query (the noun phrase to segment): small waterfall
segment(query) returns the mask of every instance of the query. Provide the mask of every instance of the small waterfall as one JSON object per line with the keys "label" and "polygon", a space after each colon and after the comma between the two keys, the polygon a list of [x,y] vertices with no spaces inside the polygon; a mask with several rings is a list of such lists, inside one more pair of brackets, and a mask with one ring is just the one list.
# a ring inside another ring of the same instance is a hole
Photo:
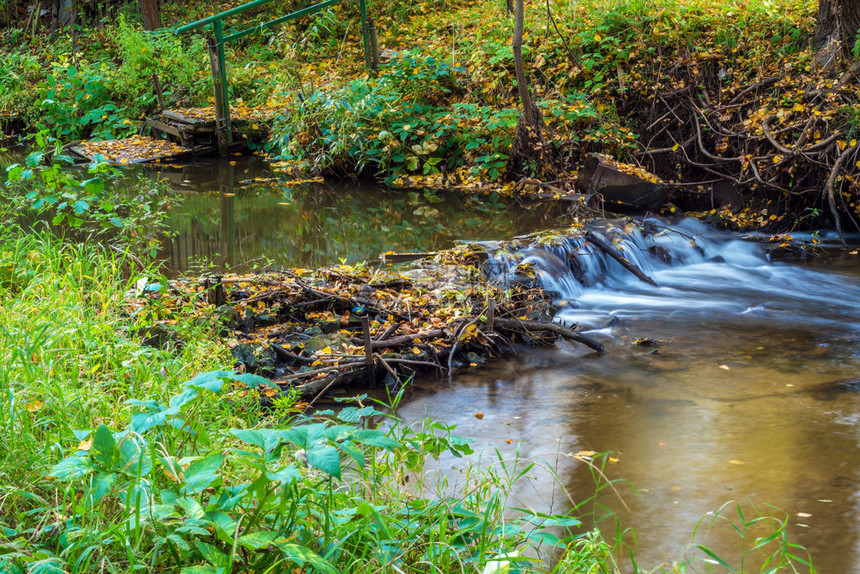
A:
{"label": "small waterfall", "polygon": [[[770,262],[760,243],[741,239],[735,234],[720,231],[688,217],[676,224],[653,218],[639,222],[621,221],[604,221],[590,225],[577,234],[520,239],[502,248],[490,249],[490,273],[502,282],[532,281],[553,293],[560,310],[557,317],[563,322],[579,324],[584,330],[611,332],[621,319],[661,316],[674,320],[698,316],[751,315],[792,322],[792,309],[798,311],[807,305],[824,306],[832,311],[833,320],[860,326],[860,287],[807,267]],[[608,252],[613,251],[657,284],[652,285],[639,278]]]}

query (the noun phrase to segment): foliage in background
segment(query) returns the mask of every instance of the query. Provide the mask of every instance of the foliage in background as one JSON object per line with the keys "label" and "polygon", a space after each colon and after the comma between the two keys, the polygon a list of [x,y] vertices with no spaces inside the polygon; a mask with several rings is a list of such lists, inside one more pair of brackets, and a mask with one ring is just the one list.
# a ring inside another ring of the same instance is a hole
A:
{"label": "foliage in background", "polygon": [[184,102],[204,103],[209,91],[208,60],[204,55],[202,41],[184,44],[168,31],[146,32],[130,24],[121,15],[113,28],[79,30],[76,41],[77,53],[72,54],[72,40],[66,32],[55,37],[37,37],[31,43],[19,44],[20,29],[0,30],[0,115],[16,117],[25,123],[28,131],[46,130],[65,141],[82,138],[105,139],[136,134],[143,117],[156,111],[157,106],[152,73],[158,73],[168,105]]}
{"label": "foliage in background", "polygon": [[48,225],[57,232],[79,239],[102,238],[119,249],[127,249],[153,260],[162,236],[168,232],[165,221],[173,196],[166,187],[146,178],[129,177],[108,164],[94,162],[84,170],[69,168],[71,160],[62,154],[62,146],[45,130],[33,136],[34,142],[41,151],[35,151],[27,155],[23,163],[15,163],[5,167],[5,182],[0,191],[0,197],[6,204],[6,224]]}

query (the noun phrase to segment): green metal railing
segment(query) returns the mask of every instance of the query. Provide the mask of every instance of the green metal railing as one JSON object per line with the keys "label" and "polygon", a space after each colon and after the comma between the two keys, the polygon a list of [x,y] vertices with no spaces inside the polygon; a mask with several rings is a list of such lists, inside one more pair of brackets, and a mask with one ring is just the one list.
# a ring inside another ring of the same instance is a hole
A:
{"label": "green metal railing", "polygon": [[[326,0],[275,19],[225,36],[223,28],[223,20],[268,3],[273,0],[254,0],[245,4],[206,18],[179,27],[174,30],[174,34],[181,34],[211,25],[213,29],[212,35],[207,38],[207,48],[209,52],[213,81],[217,132],[219,152],[225,156],[232,143],[232,135],[226,66],[224,47],[226,43],[234,41],[301,17],[313,14],[328,7],[339,3],[344,0]],[[375,61],[371,54],[371,42],[368,22],[366,0],[359,0],[365,60],[365,64],[368,69],[372,68]]]}

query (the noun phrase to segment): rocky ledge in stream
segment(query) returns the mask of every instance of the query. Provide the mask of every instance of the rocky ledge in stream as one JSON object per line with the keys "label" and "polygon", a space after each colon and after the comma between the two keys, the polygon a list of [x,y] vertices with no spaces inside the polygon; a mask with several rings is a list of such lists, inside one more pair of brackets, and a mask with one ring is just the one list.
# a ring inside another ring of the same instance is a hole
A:
{"label": "rocky ledge in stream", "polygon": [[[708,239],[704,224],[688,219],[674,225],[658,219],[643,221],[622,219],[581,221],[564,230],[543,232],[502,242],[472,243],[437,253],[386,254],[381,265],[337,266],[312,270],[296,269],[242,276],[172,281],[168,291],[142,282],[131,299],[141,307],[153,302],[176,309],[192,303],[199,315],[214,316],[240,371],[268,377],[283,390],[296,389],[302,397],[315,397],[344,384],[400,385],[417,372],[434,370],[445,375],[462,366],[475,366],[514,350],[516,345],[551,345],[561,336],[603,353],[603,344],[577,331],[577,326],[554,321],[558,306],[576,306],[577,293],[586,287],[633,278],[657,288],[653,273],[659,269],[688,261],[712,261],[720,257],[707,245],[729,239],[725,234]],[[166,320],[136,332],[145,343],[156,347],[182,344]],[[385,260],[401,262],[395,267]]]}
{"label": "rocky ledge in stream", "polygon": [[[499,280],[485,273],[488,253],[483,245],[469,245],[434,254],[405,268],[357,266],[339,266],[310,270],[297,269],[232,277],[171,281],[169,291],[142,288],[134,299],[142,304],[151,299],[175,298],[172,307],[193,301],[199,312],[215,314],[222,325],[221,332],[232,352],[238,370],[268,377],[284,391],[295,387],[302,397],[311,398],[344,384],[400,385],[417,372],[434,370],[443,375],[463,366],[475,366],[514,350],[516,345],[551,345],[559,336],[581,343],[600,353],[604,345],[552,320],[556,312],[550,296],[527,271],[515,280]],[[153,339],[148,331],[140,333],[148,344],[169,343],[171,337]]]}

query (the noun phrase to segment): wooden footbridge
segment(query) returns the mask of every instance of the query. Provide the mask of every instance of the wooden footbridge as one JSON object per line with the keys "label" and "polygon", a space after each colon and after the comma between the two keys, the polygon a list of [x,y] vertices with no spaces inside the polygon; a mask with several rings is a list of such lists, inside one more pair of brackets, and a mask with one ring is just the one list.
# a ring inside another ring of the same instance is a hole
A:
{"label": "wooden footbridge", "polygon": [[[78,142],[67,147],[70,151],[82,159],[92,161],[99,156],[110,163],[138,163],[170,161],[194,154],[218,152],[223,155],[248,148],[249,143],[261,143],[268,136],[268,124],[275,110],[230,104],[228,75],[224,48],[226,44],[304,16],[311,15],[345,0],[326,0],[267,22],[225,35],[224,20],[268,3],[273,0],[254,0],[245,4],[175,29],[174,34],[182,34],[198,29],[211,27],[211,33],[206,39],[213,81],[214,105],[202,108],[164,110],[158,118],[147,118],[146,125],[150,130],[151,136],[137,136],[121,140]],[[365,62],[367,69],[378,69],[379,61],[373,18],[368,18],[366,0],[359,0]]]}

